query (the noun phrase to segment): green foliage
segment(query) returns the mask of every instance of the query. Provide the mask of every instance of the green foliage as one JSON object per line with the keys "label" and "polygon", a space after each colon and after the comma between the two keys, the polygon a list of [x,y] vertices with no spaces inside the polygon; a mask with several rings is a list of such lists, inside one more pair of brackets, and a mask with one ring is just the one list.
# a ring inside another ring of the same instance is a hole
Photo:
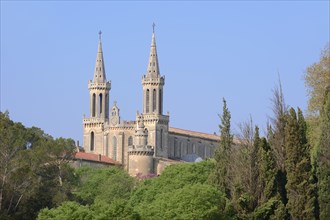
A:
{"label": "green foliage", "polygon": [[154,200],[156,195],[159,194],[166,193],[173,190],[182,188],[187,185],[191,185],[199,183],[203,184],[207,183],[209,176],[214,167],[214,162],[210,160],[195,163],[191,163],[177,164],[166,168],[163,172],[161,176],[143,181],[135,190],[131,197],[130,202],[132,206],[137,205],[147,205]]}
{"label": "green foliage", "polygon": [[40,212],[37,219],[87,219],[85,220],[94,219],[104,219],[104,220],[116,218],[124,219],[125,218],[134,218],[134,211],[129,207],[127,207],[127,202],[135,185],[134,179],[127,174],[124,170],[116,167],[99,169],[85,167],[77,170],[77,174],[80,179],[80,181],[75,191],[75,202],[65,202],[57,208],[49,209],[45,209]]}
{"label": "green foliage", "polygon": [[26,128],[20,123],[16,123],[10,120],[8,113],[0,113],[0,173],[0,215],[4,216],[8,216],[13,219],[33,219],[41,208],[48,206],[52,207],[59,204],[71,197],[71,189],[76,180],[72,168],[68,165],[75,151],[74,140],[60,138],[55,140],[38,128]]}
{"label": "green foliage", "polygon": [[[286,119],[288,112],[288,107],[285,102],[281,81],[279,80],[278,85],[274,88],[273,92],[272,103],[273,104],[272,109],[274,115],[271,119],[272,126],[269,126],[268,137],[267,137],[273,150],[276,161],[276,165],[279,170],[283,173],[285,173],[285,160],[286,156],[285,147],[285,129],[287,120]],[[286,195],[281,195],[284,196]]]}
{"label": "green foliage", "polygon": [[312,175],[311,171],[310,154],[310,148],[306,140],[306,130],[305,121],[299,108],[298,113],[298,120],[295,110],[291,107],[286,129],[286,160],[287,182],[286,187],[288,199],[287,207],[290,215],[293,219],[311,219],[315,218],[314,206],[315,200],[315,187],[311,180]]}
{"label": "green foliage", "polygon": [[231,153],[231,149],[233,142],[233,136],[230,129],[231,125],[230,123],[231,115],[227,107],[226,101],[227,100],[223,99],[223,114],[219,116],[221,120],[221,124],[219,125],[220,131],[220,144],[215,151],[214,156],[216,163],[214,171],[210,176],[210,180],[214,185],[218,187],[221,192],[226,192],[227,196],[230,196],[230,193],[228,183],[228,178],[229,158]]}
{"label": "green foliage", "polygon": [[330,186],[330,88],[326,93],[323,108],[321,112],[321,133],[319,139],[319,146],[317,150],[317,167],[318,189],[318,197],[320,209],[320,219],[323,220],[330,219],[330,190],[329,192]]}
{"label": "green foliage", "polygon": [[324,101],[324,95],[326,91],[326,87],[330,85],[330,44],[328,43],[324,48],[321,53],[320,60],[307,68],[304,76],[305,80],[305,84],[309,95],[308,106],[308,110],[313,114],[319,115],[323,105]]}
{"label": "green foliage", "polygon": [[156,195],[155,200],[146,207],[139,210],[142,219],[220,219],[224,216],[220,212],[224,210],[225,206],[225,201],[224,196],[217,189],[212,186],[198,183],[199,184],[187,185],[181,188],[162,193]]}
{"label": "green foliage", "polygon": [[[82,179],[75,192],[76,198],[80,203],[74,202],[66,202],[57,208],[41,210],[37,220],[48,219],[141,219],[219,219],[225,216],[224,212],[226,204],[224,195],[219,192],[216,188],[208,184],[207,185],[208,177],[214,166],[214,161],[204,161],[197,163],[173,165],[166,168],[160,177],[145,180],[141,181],[139,185],[135,186],[133,179],[126,174],[126,172],[118,168],[100,169],[84,168],[77,170],[77,175]],[[131,192],[134,186],[136,187],[133,193]]]}
{"label": "green foliage", "polygon": [[257,180],[258,184],[258,203],[260,204],[264,203],[274,196],[276,192],[275,187],[275,183],[276,171],[274,158],[270,147],[266,139],[262,137],[259,143],[258,155],[258,159],[257,163],[258,165],[259,175]]}
{"label": "green foliage", "polygon": [[41,210],[39,214],[37,219],[40,220],[70,220],[75,219],[79,220],[88,219],[92,219],[92,216],[87,207],[81,205],[75,202],[67,201],[69,202],[64,202],[62,205],[57,208],[51,209],[46,208]]}
{"label": "green foliage", "polygon": [[209,160],[197,163],[173,165],[165,169],[161,176],[146,180],[137,187],[130,199],[129,206],[134,207],[135,212],[139,214],[142,219],[213,219],[221,216],[221,210],[224,210],[225,206],[225,200],[223,195],[215,188],[207,184],[209,176],[214,167],[214,162]]}
{"label": "green foliage", "polygon": [[77,170],[77,174],[80,178],[81,182],[77,188],[75,194],[77,201],[83,204],[91,204],[97,199],[102,200],[110,204],[114,200],[119,198],[123,199],[127,199],[130,195],[135,183],[134,179],[127,174],[124,170],[115,167],[111,168],[95,169],[85,167],[87,168],[81,168]]}
{"label": "green foliage", "polygon": [[277,197],[273,197],[262,204],[255,209],[253,213],[252,219],[259,220],[274,219],[286,219],[286,210],[284,205],[280,199],[280,197],[276,196]]}

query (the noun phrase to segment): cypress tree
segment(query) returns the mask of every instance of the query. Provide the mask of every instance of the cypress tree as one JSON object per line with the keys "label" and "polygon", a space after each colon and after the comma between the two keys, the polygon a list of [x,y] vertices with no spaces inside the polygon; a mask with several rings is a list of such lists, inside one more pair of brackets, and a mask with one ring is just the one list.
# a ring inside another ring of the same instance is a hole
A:
{"label": "cypress tree", "polygon": [[317,157],[317,164],[318,192],[318,200],[320,211],[320,219],[323,220],[330,219],[330,160],[330,89],[328,88],[326,95],[325,100],[321,114],[321,134],[319,140],[319,147]]}
{"label": "cypress tree", "polygon": [[258,199],[260,204],[265,202],[275,195],[276,192],[275,187],[275,182],[276,170],[274,157],[271,149],[270,146],[265,138],[261,138],[259,143],[258,156],[258,162],[259,174],[258,179],[259,193],[259,197]]}
{"label": "cypress tree", "polygon": [[251,157],[251,169],[252,171],[251,180],[249,180],[255,184],[251,184],[252,190],[251,188],[251,192],[254,196],[254,208],[257,206],[258,202],[258,195],[260,191],[259,186],[258,188],[259,184],[258,181],[256,181],[259,177],[259,170],[258,155],[260,142],[259,129],[257,125],[255,128],[255,131],[253,143],[253,149]]}
{"label": "cypress tree", "polygon": [[219,116],[221,120],[221,124],[219,125],[220,133],[220,143],[214,154],[214,158],[216,162],[214,173],[211,176],[211,181],[221,190],[219,191],[225,192],[229,199],[230,193],[228,184],[228,179],[229,159],[231,151],[233,140],[233,136],[230,129],[231,125],[230,124],[231,115],[227,107],[226,101],[223,97],[223,114]]}
{"label": "cypress tree", "polygon": [[295,110],[291,107],[290,113],[287,119],[287,125],[285,130],[286,134],[286,157],[285,166],[287,174],[287,181],[286,188],[288,200],[287,207],[289,213],[292,219],[315,219],[314,207],[315,197],[314,195],[315,187],[312,182],[310,155],[310,148],[307,142],[306,135],[306,122],[300,109],[298,109],[298,118]]}

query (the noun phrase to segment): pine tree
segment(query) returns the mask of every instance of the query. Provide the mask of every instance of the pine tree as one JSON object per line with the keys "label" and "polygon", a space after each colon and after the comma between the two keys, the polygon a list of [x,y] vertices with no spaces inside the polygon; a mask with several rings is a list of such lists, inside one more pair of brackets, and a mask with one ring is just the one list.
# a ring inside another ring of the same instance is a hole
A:
{"label": "pine tree", "polygon": [[321,134],[319,140],[319,147],[317,157],[317,163],[318,169],[317,167],[318,189],[318,201],[320,208],[320,219],[323,220],[330,219],[330,160],[330,90],[329,87],[326,93],[324,104],[321,113]]}
{"label": "pine tree", "polygon": [[315,219],[314,206],[315,198],[314,194],[315,188],[311,181],[312,178],[310,156],[310,148],[307,142],[306,135],[306,122],[300,109],[298,109],[298,118],[295,110],[291,108],[287,121],[287,125],[285,129],[286,135],[286,146],[285,144],[286,155],[285,166],[287,174],[287,181],[286,188],[288,200],[287,207],[289,213],[292,219]]}
{"label": "pine tree", "polygon": [[221,124],[219,125],[220,131],[220,144],[215,152],[214,157],[216,164],[214,172],[211,176],[211,181],[221,190],[219,191],[225,192],[228,197],[230,197],[230,193],[228,185],[228,181],[229,175],[228,177],[229,159],[232,145],[233,141],[233,136],[230,129],[231,125],[230,124],[231,115],[227,107],[226,101],[227,100],[223,99],[223,114],[219,116],[221,120]]}

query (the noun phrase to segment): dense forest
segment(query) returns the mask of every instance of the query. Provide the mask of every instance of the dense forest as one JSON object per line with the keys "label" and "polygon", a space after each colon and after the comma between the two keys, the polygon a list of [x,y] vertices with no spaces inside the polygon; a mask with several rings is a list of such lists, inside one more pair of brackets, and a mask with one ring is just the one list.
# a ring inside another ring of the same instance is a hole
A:
{"label": "dense forest", "polygon": [[268,131],[262,136],[258,126],[254,125],[252,118],[240,124],[238,134],[233,134],[231,128],[231,114],[227,102],[223,98],[223,108],[219,116],[219,122],[220,142],[215,152],[214,158],[196,163],[184,163],[167,167],[160,176],[132,177],[119,167],[98,169],[87,167],[73,169],[70,165],[76,150],[74,140],[61,138],[55,139],[37,127],[27,128],[20,123],[11,121],[8,111],[0,114],[0,219],[36,219],[40,220],[53,219],[207,219],[319,219],[323,220],[330,219],[330,52],[328,44],[321,53],[320,60],[307,68],[304,75],[305,82],[309,97],[308,110],[304,115],[301,109],[292,108],[286,104],[280,81],[275,87],[271,98],[273,114],[266,126]]}

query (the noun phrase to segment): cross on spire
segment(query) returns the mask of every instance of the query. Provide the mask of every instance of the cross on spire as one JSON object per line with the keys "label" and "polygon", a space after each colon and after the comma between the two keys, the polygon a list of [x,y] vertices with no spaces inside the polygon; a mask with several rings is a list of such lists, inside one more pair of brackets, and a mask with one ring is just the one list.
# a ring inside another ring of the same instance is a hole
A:
{"label": "cross on spire", "polygon": [[154,34],[155,26],[156,26],[154,22],[152,26],[153,28],[153,32]]}
{"label": "cross on spire", "polygon": [[99,34],[99,40],[101,40],[101,36],[102,34],[101,29],[98,34]]}

